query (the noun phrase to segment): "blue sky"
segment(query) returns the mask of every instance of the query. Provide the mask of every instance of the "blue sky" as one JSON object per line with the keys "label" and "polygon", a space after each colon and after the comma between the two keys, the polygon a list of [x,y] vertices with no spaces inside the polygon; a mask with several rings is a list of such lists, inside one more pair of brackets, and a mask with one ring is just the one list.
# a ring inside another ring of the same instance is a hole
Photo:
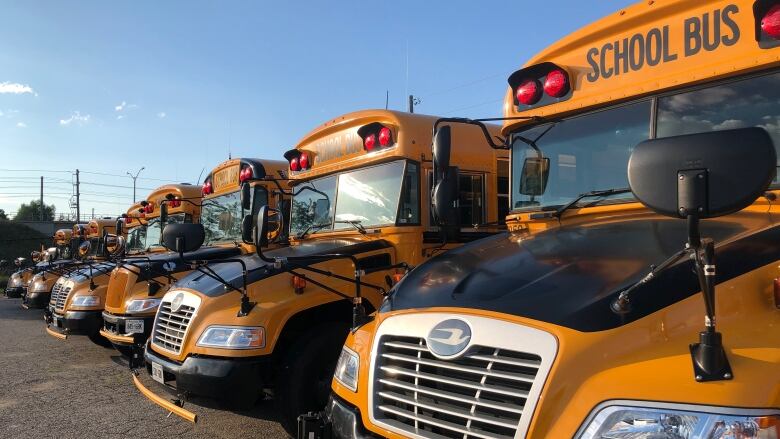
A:
{"label": "blue sky", "polygon": [[113,214],[124,212],[132,200],[131,180],[124,173],[146,167],[138,181],[139,198],[166,181],[195,182],[203,168],[210,169],[228,157],[228,146],[234,156],[277,158],[317,124],[352,110],[383,107],[387,90],[391,109],[406,109],[407,90],[423,99],[416,112],[451,116],[498,117],[508,74],[522,65],[530,56],[572,31],[630,3],[626,1],[422,1],[265,2],[167,1],[106,2],[102,1],[4,1],[0,29],[0,209],[13,213],[21,202],[37,197],[40,175],[45,177],[45,202],[56,204],[58,213],[69,213],[72,172],[77,168],[90,173],[82,173],[82,213]]}

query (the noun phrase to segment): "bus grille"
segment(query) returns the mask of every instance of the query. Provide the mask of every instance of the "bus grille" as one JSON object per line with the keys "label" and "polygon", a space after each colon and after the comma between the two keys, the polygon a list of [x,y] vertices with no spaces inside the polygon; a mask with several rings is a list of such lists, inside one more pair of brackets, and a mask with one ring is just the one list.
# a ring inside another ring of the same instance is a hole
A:
{"label": "bus grille", "polygon": [[53,304],[56,310],[63,310],[65,304],[69,294],[73,288],[70,286],[64,287],[63,284],[58,283],[53,287],[50,299],[50,304]]}
{"label": "bus grille", "polygon": [[378,420],[416,435],[434,438],[511,438],[515,436],[532,385],[542,362],[539,355],[485,346],[473,346],[461,357],[450,360],[439,359],[430,352],[424,338],[392,336],[387,335],[382,337],[377,354],[374,390],[374,415]]}
{"label": "bus grille", "polygon": [[171,311],[171,302],[163,300],[154,323],[153,342],[157,346],[177,354],[181,351],[184,337],[193,315],[195,311],[194,307],[183,305],[175,312]]}

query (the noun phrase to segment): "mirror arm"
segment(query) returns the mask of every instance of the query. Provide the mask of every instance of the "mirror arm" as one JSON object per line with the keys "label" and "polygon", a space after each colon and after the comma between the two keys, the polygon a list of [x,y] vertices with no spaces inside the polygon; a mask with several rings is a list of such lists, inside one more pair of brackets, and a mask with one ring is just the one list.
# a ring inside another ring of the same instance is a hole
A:
{"label": "mirror arm", "polygon": [[[196,261],[193,262],[195,269],[220,283],[227,288],[237,291],[241,294],[241,305],[237,317],[246,317],[256,304],[256,302],[250,302],[247,291],[248,279],[248,272],[245,261],[238,259],[221,259],[208,262],[204,261],[200,262]],[[241,265],[242,269],[242,288],[237,288],[220,276],[212,269],[209,267],[209,263],[213,264],[222,263],[237,263]]]}

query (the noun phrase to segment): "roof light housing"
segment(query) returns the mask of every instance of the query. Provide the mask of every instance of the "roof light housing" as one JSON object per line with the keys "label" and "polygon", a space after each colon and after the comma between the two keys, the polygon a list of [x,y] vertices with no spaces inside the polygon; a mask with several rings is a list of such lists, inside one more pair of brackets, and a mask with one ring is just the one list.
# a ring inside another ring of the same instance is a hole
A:
{"label": "roof light housing", "polygon": [[513,93],[514,104],[520,112],[530,108],[535,108],[556,103],[570,98],[572,94],[571,79],[569,73],[563,68],[551,63],[547,62],[518,70],[508,77],[508,82]]}
{"label": "roof light housing", "polygon": [[363,149],[367,152],[372,152],[391,147],[395,145],[395,141],[392,128],[384,125],[378,122],[373,122],[358,129],[357,133],[361,138],[363,142]]}
{"label": "roof light housing", "polygon": [[753,5],[753,10],[755,26],[755,38],[760,48],[767,49],[780,46],[780,2],[777,0],[757,0]]}

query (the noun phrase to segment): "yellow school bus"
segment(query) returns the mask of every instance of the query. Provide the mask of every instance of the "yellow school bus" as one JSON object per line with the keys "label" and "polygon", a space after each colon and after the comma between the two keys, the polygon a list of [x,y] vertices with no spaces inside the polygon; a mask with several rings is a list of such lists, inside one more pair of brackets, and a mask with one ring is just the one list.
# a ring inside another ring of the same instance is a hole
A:
{"label": "yellow school bus", "polygon": [[[203,225],[209,236],[200,249],[185,255],[189,260],[208,261],[233,257],[245,252],[250,252],[254,249],[245,243],[237,244],[236,225],[240,224],[241,214],[236,212],[237,208],[239,184],[246,181],[254,195],[254,202],[276,207],[277,197],[271,196],[277,188],[275,182],[279,177],[278,172],[287,167],[285,162],[251,159],[234,159],[219,165],[207,178],[204,187],[184,185],[169,185],[159,188],[148,197],[147,202],[161,207],[166,205],[168,223],[200,223],[202,210],[208,217]],[[111,273],[106,300],[106,308],[103,314],[104,328],[101,332],[121,352],[137,361],[142,359],[143,347],[152,329],[153,320],[163,296],[176,281],[192,271],[193,267],[181,260],[178,253],[170,251],[142,258],[135,254],[154,244],[162,249],[161,244],[162,232],[158,227],[153,235],[146,233],[144,245],[135,244],[131,233],[128,245],[127,258]],[[231,217],[224,218],[226,211]],[[134,350],[137,358],[133,357]]]}
{"label": "yellow school bus", "polygon": [[[691,232],[684,221],[656,214],[637,201],[629,188],[628,158],[656,142],[727,138],[747,155],[753,144],[734,141],[735,128],[760,127],[780,146],[780,2],[730,0],[701,2],[669,0],[639,2],[572,33],[538,54],[508,78],[502,133],[511,156],[509,233],[468,244],[417,267],[392,290],[372,320],[348,335],[334,375],[331,396],[320,419],[313,415],[301,417],[301,437],[318,437],[323,428],[331,437],[520,438],[777,438],[780,421],[780,340],[775,329],[780,323],[780,254],[776,178],[765,194],[737,213],[701,221],[702,235],[714,238],[718,266],[700,277],[706,285],[717,285],[714,300],[693,274],[692,249],[683,246]],[[708,158],[683,146],[671,151],[681,169],[698,168]],[[710,347],[719,361],[699,362],[702,347]],[[687,173],[668,174],[682,188]],[[667,199],[678,202],[678,192],[671,192]],[[708,178],[728,178],[728,171]],[[680,203],[690,194],[682,191]]]}
{"label": "yellow school bus", "polygon": [[[412,267],[438,253],[499,231],[506,196],[497,189],[508,172],[507,153],[490,149],[478,127],[458,127],[458,139],[451,151],[451,165],[459,167],[459,212],[448,240],[443,240],[428,208],[429,180],[431,173],[431,134],[435,117],[382,110],[368,110],[345,114],[314,129],[287,153],[292,196],[288,226],[275,228],[288,231],[290,245],[242,257],[247,268],[246,292],[253,305],[243,313],[234,287],[244,284],[240,264],[220,264],[212,267],[219,280],[196,273],[179,281],[163,298],[145,354],[147,369],[154,379],[178,395],[194,394],[220,398],[232,406],[249,407],[264,392],[273,393],[288,428],[294,424],[298,413],[324,403],[335,363],[350,325],[378,307],[385,292]],[[196,414],[167,403],[166,408],[192,420]],[[159,402],[167,402],[143,386],[142,391]],[[489,126],[489,133],[498,135],[498,127]],[[356,272],[358,279],[361,295],[356,294]]]}
{"label": "yellow school bus", "polygon": [[54,247],[47,249],[44,253],[43,261],[39,263],[37,268],[38,272],[31,278],[29,287],[23,297],[22,306],[25,308],[45,308],[49,302],[51,291],[58,278],[62,275],[68,272],[70,267],[74,261],[72,255],[73,246],[71,241],[72,237],[72,229],[61,229],[56,231],[53,237],[53,241]]}
{"label": "yellow school bus", "polygon": [[[16,269],[9,278],[5,291],[6,296],[10,298],[18,298],[22,297],[26,294],[29,283],[34,273],[34,267],[30,265],[30,259],[23,257],[18,257],[14,259],[14,265]],[[32,257],[35,252],[32,252],[31,255]]]}
{"label": "yellow school bus", "polygon": [[[116,249],[117,257],[125,256],[111,272],[108,282],[104,309],[102,314],[104,327],[100,330],[100,334],[107,339],[124,354],[129,354],[128,349],[133,346],[133,334],[140,330],[140,335],[148,335],[149,317],[154,315],[159,300],[158,293],[162,294],[177,278],[164,267],[164,262],[156,266],[150,262],[154,253],[167,252],[161,242],[164,215],[165,224],[198,222],[200,216],[201,190],[199,186],[184,184],[166,184],[152,191],[146,199],[130,210],[123,219],[123,226],[131,230],[126,241],[120,241],[120,248]],[[130,324],[130,333],[126,332],[127,317],[136,317]]]}
{"label": "yellow school bus", "polygon": [[70,335],[87,335],[93,342],[104,345],[108,343],[98,332],[102,325],[101,314],[104,305],[108,276],[114,264],[106,258],[104,234],[115,234],[117,219],[113,218],[92,219],[85,225],[78,224],[73,226],[73,235],[83,240],[76,250],[77,256],[82,262],[71,271],[59,277],[52,289],[48,306],[45,310],[46,329],[48,334],[56,338],[64,340]]}

